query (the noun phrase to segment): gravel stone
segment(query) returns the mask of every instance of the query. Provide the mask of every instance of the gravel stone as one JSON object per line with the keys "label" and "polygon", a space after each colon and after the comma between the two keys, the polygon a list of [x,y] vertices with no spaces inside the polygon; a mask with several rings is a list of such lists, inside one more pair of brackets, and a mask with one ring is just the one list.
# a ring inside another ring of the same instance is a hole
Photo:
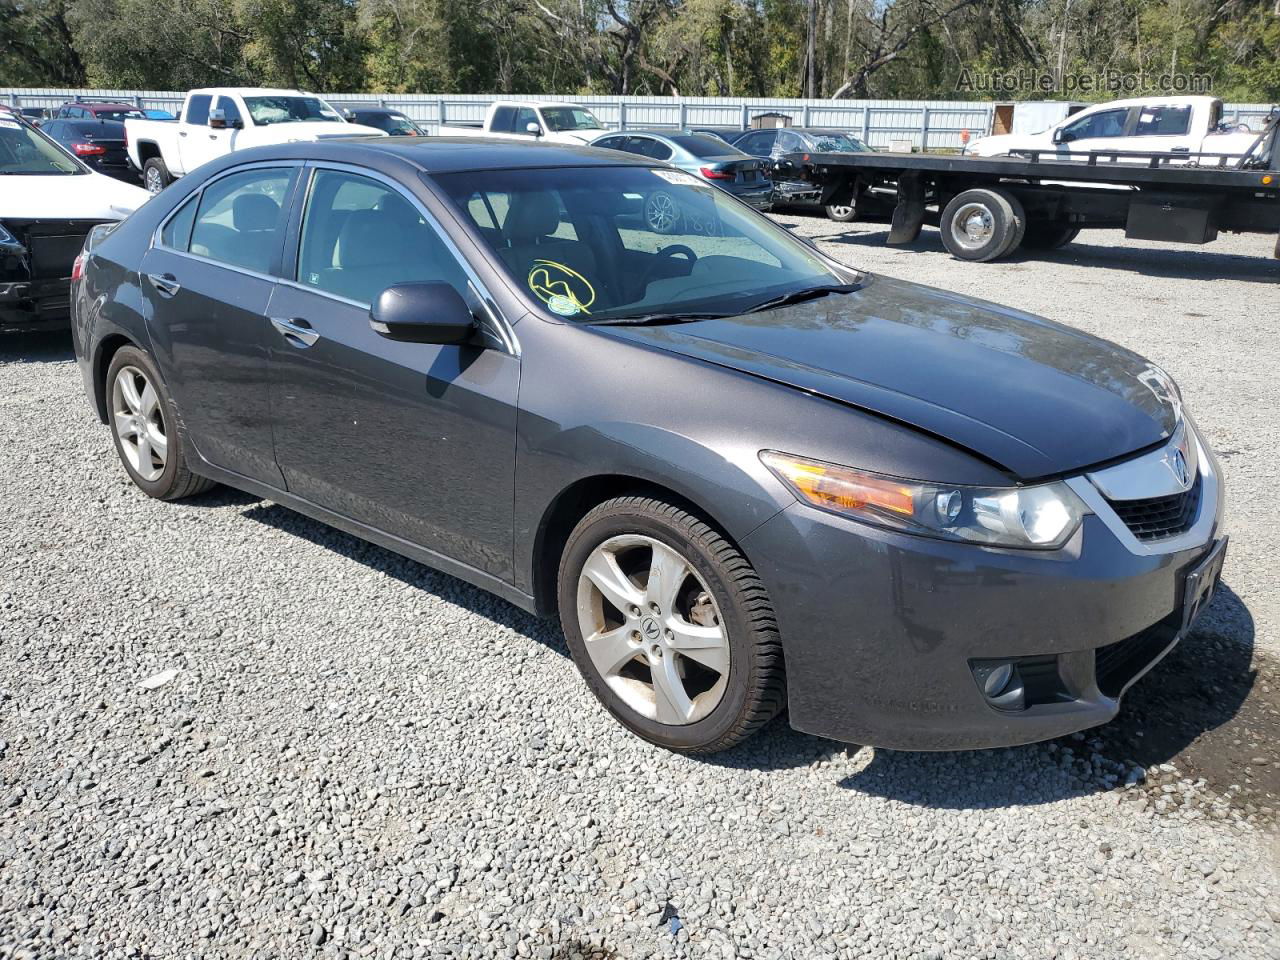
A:
{"label": "gravel stone", "polygon": [[[128,484],[104,428],[91,418],[65,336],[0,338],[0,497],[6,506],[0,547],[0,958],[356,957],[809,960],[816,958],[1280,958],[1280,885],[1274,832],[1258,818],[1276,799],[1236,800],[1266,765],[1211,785],[1173,757],[1112,757],[1090,733],[1047,744],[988,752],[912,754],[837,744],[793,732],[780,722],[727,756],[693,760],[657,750],[614,725],[579,682],[558,629],[478,590],[269,503],[225,489],[179,505],[152,501]],[[1220,452],[1232,496],[1228,596],[1205,615],[1216,642],[1252,644],[1255,659],[1275,653],[1280,544],[1271,490],[1280,401],[1273,304],[1280,266],[1267,258],[1272,239],[1228,236],[1204,249],[1132,243],[1098,232],[1055,254],[978,266],[949,259],[930,230],[908,251],[882,246],[884,227],[785,215],[778,220],[848,262],[1035,311],[1136,348],[1170,370]],[[1265,736],[1241,729],[1243,758],[1270,753]],[[151,691],[138,684],[165,671],[175,675]]]}

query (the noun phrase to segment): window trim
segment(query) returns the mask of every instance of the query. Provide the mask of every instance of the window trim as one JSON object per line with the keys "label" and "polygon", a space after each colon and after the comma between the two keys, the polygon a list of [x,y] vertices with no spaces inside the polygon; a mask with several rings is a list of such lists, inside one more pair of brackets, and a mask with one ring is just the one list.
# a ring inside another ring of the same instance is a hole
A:
{"label": "window trim", "polygon": [[[1194,106],[1188,103],[1180,104],[1150,104],[1139,107],[1137,116],[1131,136],[1138,137],[1184,137],[1190,134],[1192,120],[1194,115]],[[1166,109],[1179,110],[1186,110],[1186,127],[1179,133],[1145,133],[1139,132],[1138,127],[1141,123],[1143,113],[1149,110],[1153,111]]]}
{"label": "window trim", "polygon": [[520,345],[513,326],[504,316],[488,288],[439,220],[423,202],[396,180],[370,168],[334,161],[307,161],[299,179],[286,229],[285,244],[279,277],[273,278],[280,284],[362,309],[367,313],[373,304],[351,299],[298,281],[296,275],[300,258],[303,228],[317,173],[321,171],[333,171],[372,180],[397,193],[417,210],[461,267],[475,296],[481,305],[504,351],[517,359],[521,354]]}

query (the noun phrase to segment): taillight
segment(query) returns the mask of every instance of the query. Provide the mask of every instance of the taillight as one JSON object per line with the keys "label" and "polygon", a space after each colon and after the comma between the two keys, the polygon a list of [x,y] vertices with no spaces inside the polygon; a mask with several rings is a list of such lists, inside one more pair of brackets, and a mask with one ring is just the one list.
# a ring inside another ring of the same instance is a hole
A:
{"label": "taillight", "polygon": [[73,262],[71,277],[72,282],[79,280],[83,277],[86,254],[83,250],[76,256]]}
{"label": "taillight", "polygon": [[71,146],[74,153],[78,156],[89,156],[102,155],[107,152],[105,147],[90,143],[73,143]]}
{"label": "taillight", "polygon": [[733,180],[735,176],[734,172],[720,170],[713,167],[702,167],[700,172],[704,178],[711,180]]}

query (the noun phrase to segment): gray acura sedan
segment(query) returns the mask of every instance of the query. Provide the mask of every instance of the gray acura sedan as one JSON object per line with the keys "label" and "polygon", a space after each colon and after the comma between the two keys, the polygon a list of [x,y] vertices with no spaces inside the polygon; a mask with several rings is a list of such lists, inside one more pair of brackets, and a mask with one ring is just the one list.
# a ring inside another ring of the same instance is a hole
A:
{"label": "gray acura sedan", "polygon": [[[74,342],[86,390],[132,481],[150,496],[178,500],[222,483],[270,499],[485,588],[530,611],[558,615],[575,662],[602,705],[635,734],[676,751],[710,752],[736,745],[786,707],[793,727],[840,740],[907,749],[986,747],[1045,739],[1108,721],[1124,692],[1184,635],[1214,592],[1224,555],[1220,469],[1168,375],[1136,354],[1046,320],[950,293],[848,270],[730,196],[685,173],[619,152],[551,145],[409,138],[286,144],[232,153],[179,180],[118,227],[95,228],[74,270]],[[657,183],[712,233],[660,234],[647,225],[642,203]]]}

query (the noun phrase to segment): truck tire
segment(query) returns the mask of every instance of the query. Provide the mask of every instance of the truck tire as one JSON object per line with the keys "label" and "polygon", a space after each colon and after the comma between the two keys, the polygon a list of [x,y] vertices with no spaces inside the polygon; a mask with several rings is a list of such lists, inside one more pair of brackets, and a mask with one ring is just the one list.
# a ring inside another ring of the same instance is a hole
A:
{"label": "truck tire", "polygon": [[774,613],[763,583],[742,553],[707,522],[686,508],[637,493],[616,498],[591,509],[572,530],[563,552],[558,575],[558,611],[572,657],[593,694],[628,729],[645,740],[674,751],[706,755],[733,747],[767,724],[785,705],[782,648]]}
{"label": "truck tire", "polygon": [[845,223],[854,221],[857,216],[857,212],[856,205],[831,204],[825,207],[825,211],[828,218],[833,221]]}
{"label": "truck tire", "polygon": [[1018,239],[1019,218],[1025,223],[1025,213],[1021,219],[1016,214],[1009,195],[1003,191],[982,188],[966,190],[955,196],[945,207],[940,218],[939,228],[944,246],[957,259],[979,262],[991,261],[1003,255],[1014,240]]}
{"label": "truck tire", "polygon": [[999,193],[1008,202],[1013,214],[1014,227],[1010,234],[1009,240],[1005,248],[1000,255],[1002,257],[1007,256],[1015,252],[1023,243],[1028,224],[1028,221],[1024,206],[1018,197],[1013,193],[1000,189],[996,189],[992,192]]}
{"label": "truck tire", "polygon": [[1023,240],[1023,245],[1029,249],[1046,250],[1058,249],[1072,242],[1080,232],[1080,228],[1068,223],[1056,221],[1040,221],[1030,223],[1027,228],[1026,235]]}
{"label": "truck tire", "polygon": [[148,354],[131,345],[122,347],[112,356],[105,382],[109,421],[116,450],[129,477],[148,496],[163,500],[176,500],[200,494],[216,486],[215,482],[192,472],[188,465],[185,446],[186,441],[176,409],[156,366]]}
{"label": "truck tire", "polygon": [[166,187],[173,182],[173,178],[162,158],[156,156],[145,161],[143,168],[143,183],[148,193],[154,195],[159,193]]}

